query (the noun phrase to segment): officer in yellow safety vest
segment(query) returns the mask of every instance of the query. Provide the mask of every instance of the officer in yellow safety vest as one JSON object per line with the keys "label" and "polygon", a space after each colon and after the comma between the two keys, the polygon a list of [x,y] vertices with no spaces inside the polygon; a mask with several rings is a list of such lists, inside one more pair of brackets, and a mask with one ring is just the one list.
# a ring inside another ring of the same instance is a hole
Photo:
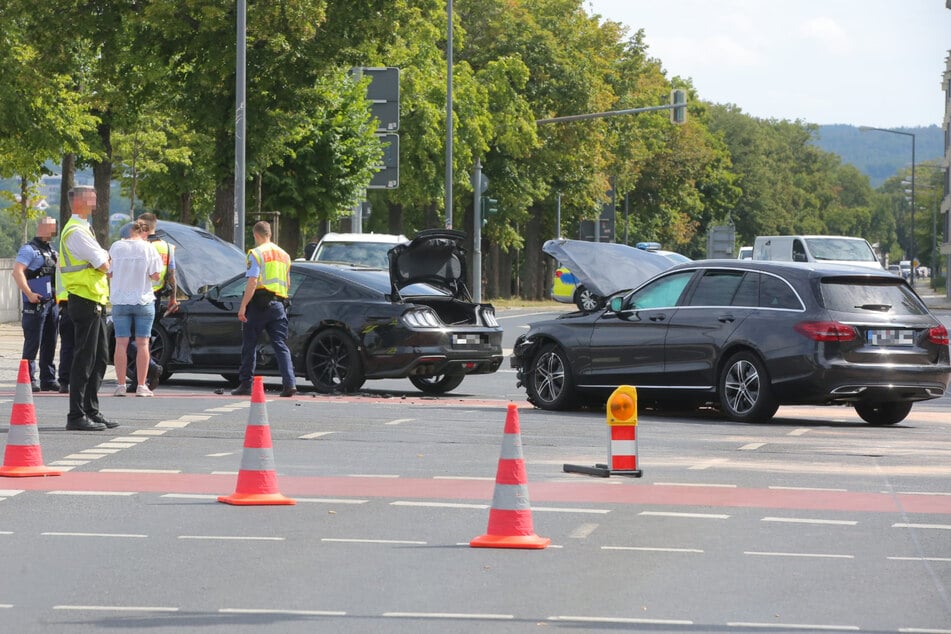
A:
{"label": "officer in yellow safety vest", "polygon": [[58,332],[60,340],[60,353],[58,373],[59,381],[59,393],[69,394],[70,371],[74,354],[75,329],[68,312],[68,294],[63,284],[61,271],[57,270],[57,274],[55,278],[55,297],[58,307],[59,313]]}
{"label": "officer in yellow safety vest", "polygon": [[290,286],[290,258],[287,253],[271,241],[271,230],[269,222],[261,221],[253,226],[253,235],[256,246],[248,252],[247,261],[246,286],[237,316],[242,323],[242,357],[239,373],[239,386],[230,393],[236,395],[250,395],[256,362],[255,350],[260,333],[264,330],[268,333],[282,379],[281,397],[292,397],[297,392],[294,370],[289,349],[286,343],[288,328],[286,309]]}
{"label": "officer in yellow safety vest", "polygon": [[98,244],[87,219],[96,206],[97,199],[94,187],[76,186],[67,193],[72,210],[72,216],[63,229],[59,247],[59,263],[63,284],[68,294],[68,312],[74,327],[75,345],[69,380],[69,409],[66,426],[67,430],[96,431],[117,427],[118,423],[105,419],[99,409],[98,393],[107,365],[108,346],[106,323],[106,306],[109,300],[109,286],[107,276],[110,266],[109,253]]}

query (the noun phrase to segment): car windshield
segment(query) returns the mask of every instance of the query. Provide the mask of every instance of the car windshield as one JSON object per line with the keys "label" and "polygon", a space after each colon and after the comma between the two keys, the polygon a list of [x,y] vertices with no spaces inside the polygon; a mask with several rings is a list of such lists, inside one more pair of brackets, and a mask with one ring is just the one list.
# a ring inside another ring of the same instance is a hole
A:
{"label": "car windshield", "polygon": [[314,260],[325,262],[339,262],[384,269],[388,267],[387,253],[394,245],[390,243],[380,242],[322,242],[317,249]]}
{"label": "car windshield", "polygon": [[815,260],[856,261],[877,261],[875,254],[865,240],[858,240],[835,237],[806,238],[810,250]]}
{"label": "car windshield", "polygon": [[920,315],[929,313],[927,308],[901,280],[880,279],[876,278],[872,280],[849,278],[826,278],[820,285],[823,303],[829,310],[851,313],[879,312],[895,315]]}

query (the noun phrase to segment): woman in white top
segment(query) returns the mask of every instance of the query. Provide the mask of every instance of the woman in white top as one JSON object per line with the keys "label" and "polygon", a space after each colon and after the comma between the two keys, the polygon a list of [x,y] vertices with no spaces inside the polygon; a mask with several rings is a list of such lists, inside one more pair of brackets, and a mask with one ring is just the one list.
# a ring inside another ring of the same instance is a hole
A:
{"label": "woman in white top", "polygon": [[137,348],[136,359],[137,376],[140,381],[136,388],[136,396],[149,397],[154,395],[145,383],[150,355],[149,341],[155,314],[152,282],[159,280],[161,268],[160,256],[155,248],[147,242],[148,228],[144,222],[137,220],[132,223],[130,237],[113,243],[109,251],[112,262],[110,277],[110,298],[116,342],[114,357],[114,365],[118,383],[114,396],[126,396],[127,349],[130,337],[134,335]]}

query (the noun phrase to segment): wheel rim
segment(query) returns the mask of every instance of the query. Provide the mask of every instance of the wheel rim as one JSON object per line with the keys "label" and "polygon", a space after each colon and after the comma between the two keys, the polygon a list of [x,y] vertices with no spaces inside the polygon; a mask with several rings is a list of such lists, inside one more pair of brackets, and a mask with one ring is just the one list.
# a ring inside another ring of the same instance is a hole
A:
{"label": "wheel rim", "polygon": [[740,360],[732,366],[726,376],[724,388],[727,402],[730,408],[738,414],[745,414],[752,410],[759,398],[760,392],[760,376],[755,366],[747,360]]}
{"label": "wheel rim", "polygon": [[322,337],[316,344],[310,358],[310,362],[314,376],[319,383],[332,387],[337,387],[343,384],[349,372],[349,354],[343,342],[335,337]]}
{"label": "wheel rim", "polygon": [[592,293],[588,290],[584,290],[581,294],[581,302],[584,310],[588,311],[592,311],[596,309],[598,303],[596,299]]}
{"label": "wheel rim", "polygon": [[559,355],[551,351],[541,356],[536,365],[534,376],[535,390],[539,398],[546,402],[554,402],[562,393],[565,386],[565,367]]}

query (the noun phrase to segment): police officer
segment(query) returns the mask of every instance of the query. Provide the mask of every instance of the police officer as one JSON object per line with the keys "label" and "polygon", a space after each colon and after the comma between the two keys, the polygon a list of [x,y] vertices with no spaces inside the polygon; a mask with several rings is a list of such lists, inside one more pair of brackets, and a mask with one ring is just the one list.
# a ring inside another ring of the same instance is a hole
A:
{"label": "police officer", "polygon": [[271,241],[271,231],[269,222],[261,221],[253,226],[253,235],[256,246],[248,252],[247,261],[246,286],[237,315],[242,324],[242,359],[239,371],[239,386],[230,393],[234,395],[250,395],[256,362],[255,350],[260,333],[264,330],[268,333],[282,378],[281,397],[292,397],[296,392],[296,381],[290,353],[286,343],[288,323],[285,307],[290,287],[290,258],[287,253]]}
{"label": "police officer", "polygon": [[[54,361],[55,357],[58,311],[54,295],[57,256],[50,243],[51,238],[56,235],[56,220],[48,215],[39,220],[35,238],[20,248],[15,261],[12,275],[16,284],[21,291],[23,304],[21,322],[24,338],[21,358],[28,359],[32,392],[38,392],[42,390],[59,392],[60,386],[56,380]],[[37,353],[39,353],[39,381],[37,380],[36,363]]]}
{"label": "police officer", "polygon": [[94,188],[77,186],[67,193],[73,214],[63,229],[59,247],[60,270],[68,297],[68,311],[74,326],[75,346],[69,384],[69,408],[66,430],[95,431],[117,427],[118,423],[105,419],[99,409],[98,393],[107,365],[108,347],[105,309],[109,299],[109,287],[107,277],[110,265],[108,252],[98,244],[87,219],[97,205],[96,193]]}

